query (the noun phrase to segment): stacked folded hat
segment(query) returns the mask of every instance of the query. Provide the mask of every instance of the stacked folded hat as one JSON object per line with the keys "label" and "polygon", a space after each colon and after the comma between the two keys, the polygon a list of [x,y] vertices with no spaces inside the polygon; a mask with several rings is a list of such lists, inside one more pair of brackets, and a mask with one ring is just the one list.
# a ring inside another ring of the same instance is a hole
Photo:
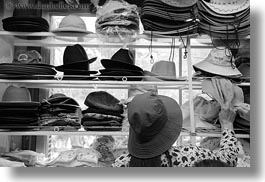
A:
{"label": "stacked folded hat", "polygon": [[190,34],[197,33],[197,28],[196,17],[198,12],[196,4],[197,0],[182,0],[178,1],[172,0],[144,0],[141,11],[140,16],[145,32],[152,31],[153,34],[167,36],[175,36],[186,35]]}
{"label": "stacked folded hat", "polygon": [[40,54],[35,50],[29,50],[31,51],[25,50],[21,50],[17,51],[13,61],[13,63],[4,63],[0,64],[0,77],[3,78],[29,79],[32,78],[53,78],[56,73],[55,69],[54,71],[54,66],[48,64],[40,63],[42,62],[42,58]]}
{"label": "stacked folded hat", "polygon": [[63,65],[62,65],[55,67],[56,70],[64,73],[64,78],[67,79],[92,79],[96,77],[90,76],[90,74],[95,74],[98,72],[96,71],[91,71],[89,67],[89,65],[95,61],[96,61],[97,57],[89,59],[88,58],[85,50],[82,45],[76,44],[75,45],[69,46],[66,47],[63,56]]}
{"label": "stacked folded hat", "polygon": [[101,74],[97,76],[100,76],[99,79],[104,80],[123,80],[125,79],[129,81],[137,81],[142,80],[143,72],[142,68],[139,67],[134,64],[134,57],[131,51],[126,49],[121,48],[110,58],[112,59],[103,59],[102,58],[101,63],[105,69],[99,71]]}
{"label": "stacked folded hat", "polygon": [[97,18],[95,26],[96,28],[97,33],[101,34],[102,35],[106,35],[106,37],[120,37],[124,39],[128,38],[129,37],[134,37],[138,34],[139,30],[139,17],[137,7],[138,6],[130,4],[124,1],[109,1],[97,10]]}
{"label": "stacked folded hat", "polygon": [[72,98],[68,97],[63,94],[52,94],[48,99],[44,99],[41,103],[40,110],[40,125],[41,125],[43,129],[47,129],[54,128],[61,130],[70,129],[76,130],[81,128],[81,110],[78,103]]}
{"label": "stacked folded hat", "polygon": [[85,105],[89,107],[87,109],[82,111],[83,116],[82,121],[82,123],[83,127],[87,130],[102,131],[120,131],[122,126],[123,116],[122,117],[123,111],[123,106],[119,103],[120,101],[116,98],[110,94],[104,91],[98,91],[88,94],[88,95],[85,100]]}
{"label": "stacked folded hat", "polygon": [[233,58],[231,51],[227,49],[224,47],[218,47],[213,49],[212,49],[208,55],[205,59],[193,65],[194,70],[198,73],[197,76],[210,77],[216,76],[220,76],[233,79],[234,78],[240,78],[243,74],[236,68],[234,56]]}
{"label": "stacked folded hat", "polygon": [[200,33],[204,33],[210,35],[211,37],[222,38],[244,38],[250,34],[250,0],[214,0],[208,1],[204,0],[200,0],[198,4],[199,12],[199,18],[200,20],[199,25]]}
{"label": "stacked folded hat", "polygon": [[42,11],[39,9],[31,9],[33,10],[25,9],[15,9],[12,17],[9,17],[2,20],[3,24],[3,29],[7,31],[27,32],[48,32],[49,30],[49,23],[43,18],[42,17]]}
{"label": "stacked folded hat", "polygon": [[28,89],[24,87],[9,86],[5,91],[2,98],[2,102],[0,102],[0,128],[3,129],[17,130],[22,129],[32,129],[37,128],[35,127],[39,125],[39,109],[40,103],[31,101],[31,95]]}

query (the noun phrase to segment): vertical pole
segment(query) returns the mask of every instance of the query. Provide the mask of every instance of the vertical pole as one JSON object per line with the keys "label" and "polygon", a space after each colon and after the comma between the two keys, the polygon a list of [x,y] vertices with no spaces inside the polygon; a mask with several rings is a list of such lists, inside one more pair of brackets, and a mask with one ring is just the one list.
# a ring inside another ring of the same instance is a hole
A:
{"label": "vertical pole", "polygon": [[193,99],[192,76],[192,67],[191,52],[190,39],[191,38],[187,37],[187,49],[188,53],[187,57],[188,63],[188,74],[189,96],[190,119],[190,123],[191,129],[190,127],[191,133],[191,142],[194,146],[196,143],[196,124],[194,118],[194,110]]}

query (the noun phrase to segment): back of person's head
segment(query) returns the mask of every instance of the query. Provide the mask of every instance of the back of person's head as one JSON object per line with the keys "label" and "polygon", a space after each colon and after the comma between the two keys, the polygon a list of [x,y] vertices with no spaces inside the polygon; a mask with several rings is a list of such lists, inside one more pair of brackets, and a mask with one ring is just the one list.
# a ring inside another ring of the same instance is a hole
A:
{"label": "back of person's head", "polygon": [[204,159],[206,160],[202,160],[194,163],[193,167],[231,167],[229,164],[219,160],[211,159]]}
{"label": "back of person's head", "polygon": [[130,166],[139,167],[149,167],[154,165],[159,166],[161,165],[160,156],[164,153],[174,144],[178,137],[181,131],[183,120],[182,112],[178,103],[173,99],[169,97],[147,92],[147,93],[136,95],[133,99],[128,106],[128,118],[130,125],[129,137],[128,142],[128,150],[131,156]]}

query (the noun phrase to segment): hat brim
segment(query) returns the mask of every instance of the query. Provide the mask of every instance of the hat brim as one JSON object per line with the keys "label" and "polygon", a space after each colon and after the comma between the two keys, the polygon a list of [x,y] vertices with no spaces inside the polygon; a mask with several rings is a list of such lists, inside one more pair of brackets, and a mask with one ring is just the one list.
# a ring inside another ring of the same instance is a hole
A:
{"label": "hat brim", "polygon": [[159,95],[158,97],[160,98],[166,108],[168,120],[165,125],[161,132],[154,137],[151,141],[146,143],[142,143],[137,140],[137,135],[131,127],[130,128],[128,143],[128,150],[130,154],[138,158],[151,158],[160,155],[166,151],[175,143],[177,139],[180,134],[182,128],[183,118],[181,110],[179,106],[175,100],[171,98],[165,96]]}
{"label": "hat brim", "polygon": [[51,31],[51,32],[55,33],[66,32],[79,33],[92,34],[93,32],[78,28],[72,27],[61,27],[63,28],[58,28]]}
{"label": "hat brim", "polygon": [[212,63],[206,60],[204,60],[200,62],[193,65],[195,71],[198,70],[202,70],[202,71],[217,75],[229,77],[238,77],[242,76],[241,72],[236,68],[232,68],[231,66],[220,66]]}
{"label": "hat brim", "polygon": [[220,14],[232,14],[240,12],[248,8],[249,6],[250,8],[250,1],[248,0],[244,0],[239,4],[228,4],[228,3],[220,5],[219,4],[215,4],[204,1],[202,1],[205,5],[213,11]]}
{"label": "hat brim", "polygon": [[135,65],[129,64],[115,60],[111,59],[102,59],[101,61],[101,65],[102,64],[104,68],[109,69],[123,69],[130,70],[141,71],[143,72],[142,68],[139,67]]}

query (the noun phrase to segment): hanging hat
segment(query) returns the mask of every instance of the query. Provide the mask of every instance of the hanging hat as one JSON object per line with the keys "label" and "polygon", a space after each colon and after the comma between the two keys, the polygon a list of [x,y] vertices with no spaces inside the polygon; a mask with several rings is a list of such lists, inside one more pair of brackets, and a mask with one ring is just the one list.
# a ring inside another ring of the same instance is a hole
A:
{"label": "hanging hat", "polygon": [[67,46],[64,52],[63,59],[63,65],[57,66],[55,69],[59,71],[64,72],[65,75],[86,75],[95,74],[98,72],[96,71],[90,71],[89,68],[89,64],[93,63],[97,59],[96,57],[89,59],[88,58],[85,50],[81,45],[77,44],[76,44],[72,46]]}
{"label": "hanging hat", "polygon": [[176,71],[175,64],[174,62],[166,61],[158,61],[153,66],[152,65],[151,72],[144,70],[145,76],[149,76],[153,77],[158,80],[157,81],[161,80],[170,81],[183,81],[187,79],[183,78],[177,78],[176,75]]}
{"label": "hanging hat", "polygon": [[235,67],[233,69],[232,65],[235,62],[233,57],[230,55],[232,55],[230,51],[223,47],[219,47],[212,49],[206,58],[200,62],[197,63],[193,65],[195,71],[201,70],[202,71],[216,75],[218,75],[228,77],[239,77],[242,75],[239,70]]}
{"label": "hanging hat", "polygon": [[135,65],[134,64],[134,58],[133,54],[129,50],[121,48],[110,58],[112,59],[103,59],[101,60],[101,64],[107,69],[113,69],[130,70],[143,71],[141,68]]}
{"label": "hanging hat", "polygon": [[83,19],[80,17],[76,15],[67,15],[69,16],[65,16],[60,23],[58,28],[51,31],[55,33],[60,32],[68,32],[85,33],[93,33],[89,31],[88,31],[85,23]]}
{"label": "hanging hat", "polygon": [[144,94],[140,94],[135,96],[133,100],[129,103],[128,108],[128,118],[130,125],[130,129],[128,143],[128,150],[130,154],[138,158],[151,158],[159,155],[163,153],[169,149],[173,145],[177,139],[181,131],[183,119],[182,114],[180,107],[177,102],[173,99],[169,97],[160,95],[156,95],[151,93],[146,93]]}
{"label": "hanging hat", "polygon": [[250,0],[212,0],[209,2],[205,2],[207,1],[203,0],[203,4],[204,3],[213,11],[219,14],[232,14],[237,13],[246,9],[250,7]]}
{"label": "hanging hat", "polygon": [[166,4],[171,6],[178,7],[190,7],[196,4],[198,0],[159,0]]}

